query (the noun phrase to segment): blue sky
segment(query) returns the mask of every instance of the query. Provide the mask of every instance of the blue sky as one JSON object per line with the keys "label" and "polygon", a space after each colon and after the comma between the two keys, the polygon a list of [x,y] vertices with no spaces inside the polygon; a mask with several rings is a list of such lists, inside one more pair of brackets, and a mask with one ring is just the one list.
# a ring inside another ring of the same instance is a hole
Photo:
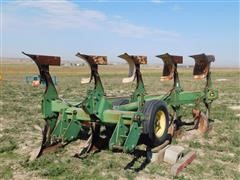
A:
{"label": "blue sky", "polygon": [[77,51],[88,54],[108,55],[108,62],[122,61],[117,56],[125,51],[131,54],[147,55],[149,63],[158,64],[159,60],[153,56],[167,52],[177,55],[183,55],[185,60],[184,64],[193,64],[193,61],[186,56],[200,53],[213,54],[216,58],[215,66],[239,66],[239,1],[160,1],[158,0],[148,1],[57,1],[1,1],[1,30],[2,34],[1,43],[2,57],[24,57],[21,52],[41,54],[58,55],[67,60],[77,60],[78,58],[74,56]]}

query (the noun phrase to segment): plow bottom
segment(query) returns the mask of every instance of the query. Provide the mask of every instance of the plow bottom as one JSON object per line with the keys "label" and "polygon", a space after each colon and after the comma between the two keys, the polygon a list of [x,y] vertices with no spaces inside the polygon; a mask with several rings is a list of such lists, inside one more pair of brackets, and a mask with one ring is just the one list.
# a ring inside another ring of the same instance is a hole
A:
{"label": "plow bottom", "polygon": [[192,112],[194,119],[194,125],[195,123],[194,127],[199,131],[202,133],[204,133],[208,131],[209,129],[209,123],[208,118],[204,113],[199,110],[193,109]]}

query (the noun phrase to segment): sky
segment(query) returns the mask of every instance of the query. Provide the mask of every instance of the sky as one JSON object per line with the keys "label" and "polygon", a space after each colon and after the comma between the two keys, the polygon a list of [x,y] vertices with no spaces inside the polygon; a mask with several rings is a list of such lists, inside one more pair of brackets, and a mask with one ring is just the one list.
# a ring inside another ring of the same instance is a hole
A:
{"label": "sky", "polygon": [[148,64],[161,64],[156,55],[167,53],[184,56],[184,64],[193,64],[194,61],[187,56],[203,53],[214,55],[216,60],[215,66],[226,67],[240,66],[239,53],[239,1],[186,1],[155,0],[143,1],[106,1],[102,0],[96,1],[69,1],[65,0],[33,1],[28,0],[22,1],[7,1],[1,0],[1,57],[25,58],[21,51],[32,54],[36,54],[57,55],[66,60],[79,60],[75,55],[78,52],[86,54],[107,55],[109,63],[113,63],[123,61],[117,56],[125,52],[136,55],[144,55],[148,56]]}

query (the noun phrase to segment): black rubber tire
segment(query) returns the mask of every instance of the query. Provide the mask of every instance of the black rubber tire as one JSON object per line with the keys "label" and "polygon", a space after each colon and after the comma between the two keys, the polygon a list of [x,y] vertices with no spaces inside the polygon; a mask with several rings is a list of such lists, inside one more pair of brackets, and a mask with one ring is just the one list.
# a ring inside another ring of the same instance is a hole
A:
{"label": "black rubber tire", "polygon": [[[144,104],[142,112],[143,113],[145,117],[144,121],[142,121],[143,131],[143,143],[147,145],[148,147],[152,148],[160,145],[166,141],[169,137],[168,135],[169,119],[169,114],[165,102],[158,100],[150,100],[152,101],[148,101]],[[159,110],[163,111],[165,115],[165,118],[166,122],[164,131],[161,137],[157,137],[155,134],[154,129],[154,124],[156,119],[156,115]]]}
{"label": "black rubber tire", "polygon": [[113,106],[117,106],[124,105],[129,103],[129,99],[123,98],[121,98],[112,103]]}

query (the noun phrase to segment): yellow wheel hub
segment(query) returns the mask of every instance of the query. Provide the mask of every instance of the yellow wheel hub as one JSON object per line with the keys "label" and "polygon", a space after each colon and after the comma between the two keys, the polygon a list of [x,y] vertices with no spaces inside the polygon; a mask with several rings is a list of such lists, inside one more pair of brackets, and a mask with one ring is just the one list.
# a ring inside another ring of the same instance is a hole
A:
{"label": "yellow wheel hub", "polygon": [[154,127],[154,132],[155,134],[158,138],[162,136],[166,127],[166,118],[165,113],[161,110],[160,110],[156,113],[156,117]]}

